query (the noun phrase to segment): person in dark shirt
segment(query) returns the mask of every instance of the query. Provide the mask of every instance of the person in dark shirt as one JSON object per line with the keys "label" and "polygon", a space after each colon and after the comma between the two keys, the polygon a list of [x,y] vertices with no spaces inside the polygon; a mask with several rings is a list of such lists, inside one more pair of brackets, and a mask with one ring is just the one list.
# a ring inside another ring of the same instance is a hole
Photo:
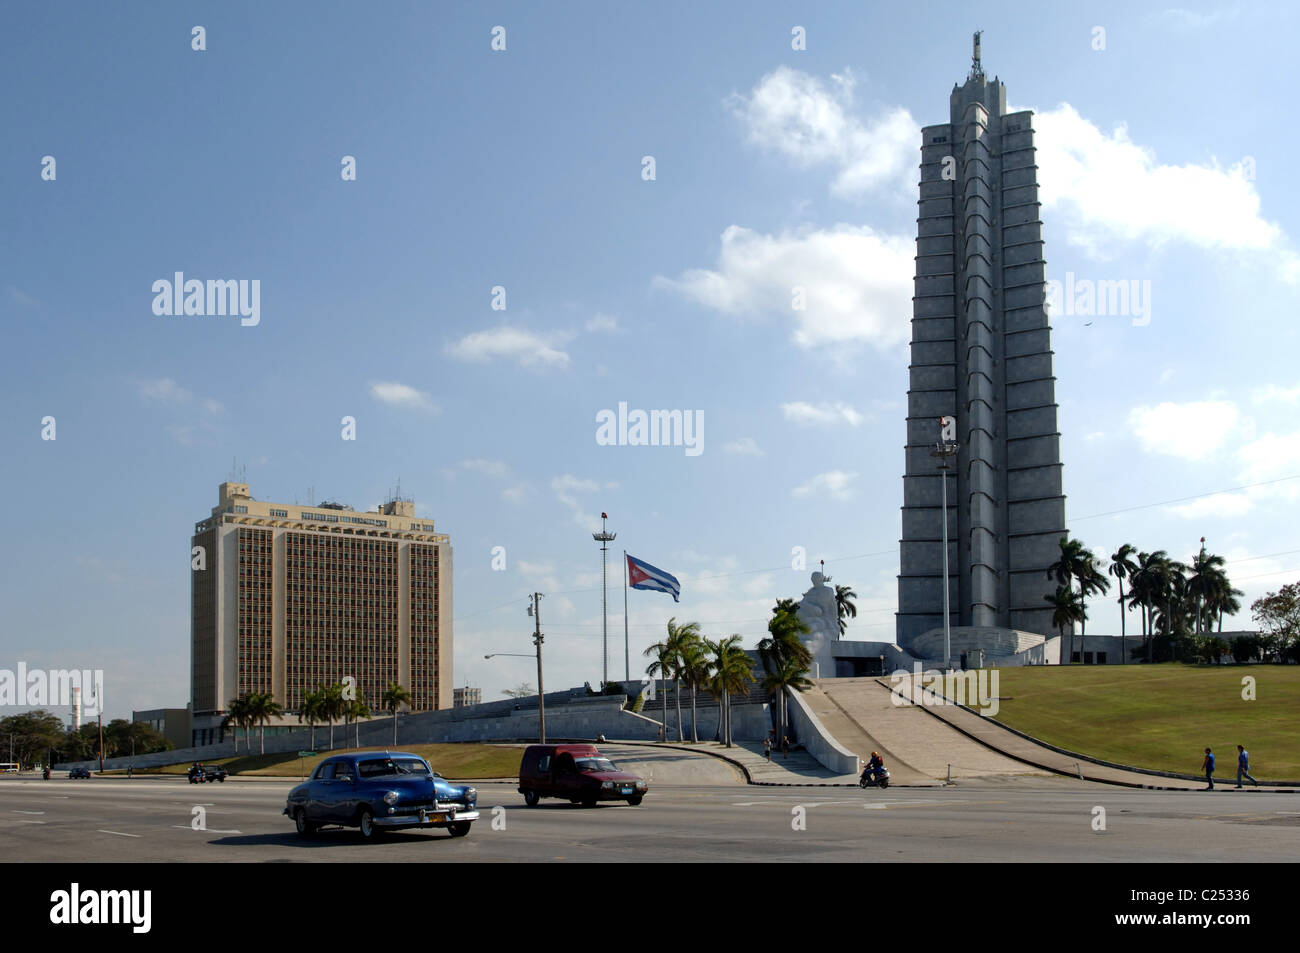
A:
{"label": "person in dark shirt", "polygon": [[1207,787],[1203,790],[1213,790],[1213,775],[1215,768],[1215,757],[1208,746],[1205,750],[1205,755],[1202,767],[1205,773],[1207,783]]}

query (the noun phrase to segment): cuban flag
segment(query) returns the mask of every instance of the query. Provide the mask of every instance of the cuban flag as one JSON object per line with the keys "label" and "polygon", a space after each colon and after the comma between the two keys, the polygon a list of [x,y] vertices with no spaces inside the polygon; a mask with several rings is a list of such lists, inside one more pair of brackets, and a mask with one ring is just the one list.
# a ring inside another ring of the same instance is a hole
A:
{"label": "cuban flag", "polygon": [[630,555],[626,555],[628,580],[631,588],[664,592],[671,594],[675,602],[679,602],[680,585],[676,577]]}

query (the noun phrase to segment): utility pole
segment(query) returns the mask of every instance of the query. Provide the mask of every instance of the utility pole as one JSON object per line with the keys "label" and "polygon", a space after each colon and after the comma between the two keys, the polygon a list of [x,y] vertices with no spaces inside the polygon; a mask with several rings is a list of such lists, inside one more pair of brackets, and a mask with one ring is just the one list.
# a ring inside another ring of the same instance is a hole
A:
{"label": "utility pole", "polygon": [[593,533],[593,539],[601,543],[602,563],[602,655],[603,659],[602,672],[602,692],[608,682],[608,663],[609,659],[607,627],[607,560],[608,542],[616,539],[616,534],[607,532],[605,526],[607,514],[602,512],[602,529],[600,533]]}
{"label": "utility pole", "polygon": [[534,616],[535,624],[534,643],[536,648],[539,712],[539,743],[545,744],[546,738],[543,674],[542,647],[544,640],[540,630],[540,599],[543,595],[535,592],[528,610],[529,615]]}

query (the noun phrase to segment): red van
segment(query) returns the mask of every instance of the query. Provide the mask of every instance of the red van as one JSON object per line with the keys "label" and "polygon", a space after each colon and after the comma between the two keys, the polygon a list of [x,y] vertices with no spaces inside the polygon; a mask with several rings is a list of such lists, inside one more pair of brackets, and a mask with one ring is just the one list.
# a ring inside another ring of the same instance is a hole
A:
{"label": "red van", "polygon": [[521,761],[519,790],[528,806],[536,806],[542,797],[561,798],[590,807],[602,800],[622,800],[633,806],[640,804],[648,789],[646,781],[635,775],[619,771],[615,764],[590,744],[563,744],[559,745],[534,745],[527,748]]}

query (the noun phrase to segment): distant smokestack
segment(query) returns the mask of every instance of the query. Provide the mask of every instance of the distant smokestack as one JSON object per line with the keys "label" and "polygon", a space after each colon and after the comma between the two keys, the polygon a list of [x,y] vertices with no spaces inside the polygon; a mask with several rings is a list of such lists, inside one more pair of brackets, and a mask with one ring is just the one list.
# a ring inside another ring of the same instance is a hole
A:
{"label": "distant smokestack", "polygon": [[71,691],[72,701],[72,729],[75,731],[81,727],[82,719],[81,690],[79,687],[72,687]]}

